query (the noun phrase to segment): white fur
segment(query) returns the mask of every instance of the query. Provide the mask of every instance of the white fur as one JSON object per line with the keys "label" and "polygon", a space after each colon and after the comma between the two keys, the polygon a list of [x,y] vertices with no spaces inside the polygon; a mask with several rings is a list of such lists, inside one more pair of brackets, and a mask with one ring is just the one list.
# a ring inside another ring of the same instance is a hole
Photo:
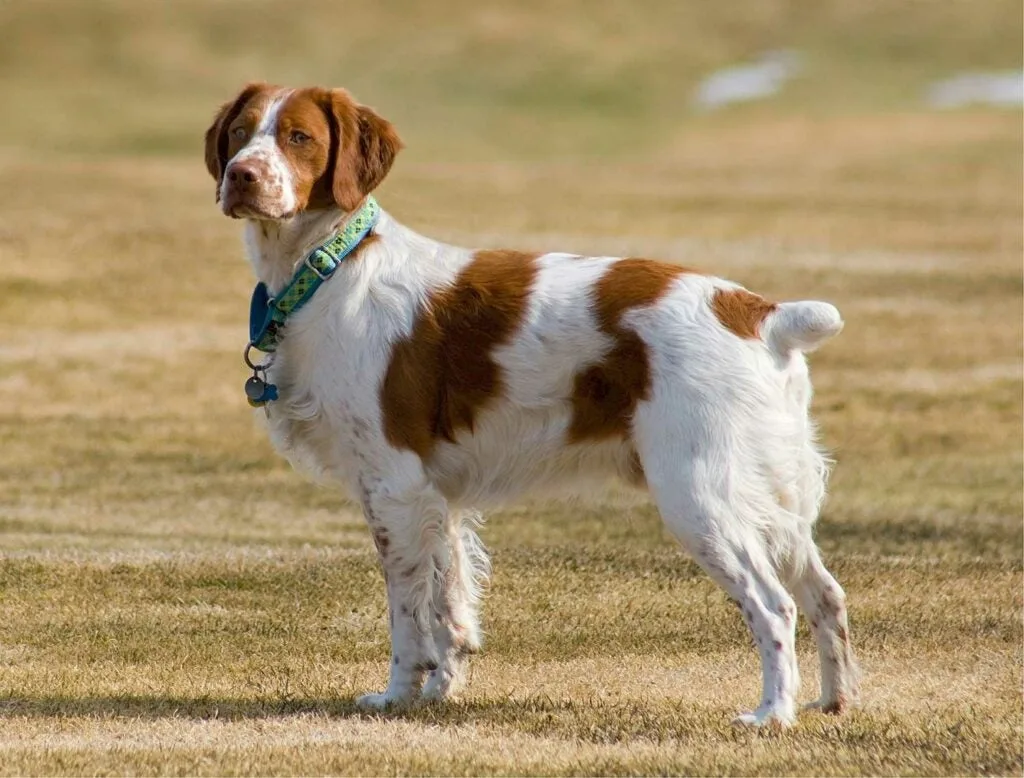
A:
{"label": "white fur", "polygon": [[[843,591],[822,564],[810,532],[824,496],[828,465],[815,443],[815,429],[808,415],[811,389],[802,348],[813,348],[841,327],[837,311],[824,303],[787,304],[768,316],[762,339],[742,339],[723,328],[709,304],[716,289],[735,289],[737,285],[707,276],[683,273],[655,304],[628,311],[622,322],[646,343],[652,374],[651,396],[635,409],[631,441],[567,444],[574,375],[603,357],[612,344],[594,320],[591,292],[616,259],[542,255],[521,328],[493,354],[503,371],[504,395],[477,415],[473,432],[462,430],[423,461],[415,453],[393,447],[384,436],[380,388],[395,342],[408,335],[423,304],[472,260],[472,252],[423,238],[383,213],[375,231],[379,238],[342,267],[290,321],[268,377],[279,387],[280,399],[266,406],[266,421],[273,444],[297,466],[326,481],[347,486],[360,501],[378,544],[388,592],[392,643],[391,679],[384,692],[360,698],[369,707],[454,694],[464,680],[466,655],[480,647],[477,607],[490,565],[474,531],[480,521],[473,508],[497,504],[541,488],[583,488],[587,482],[629,473],[637,455],[662,518],[700,565],[736,601],[759,647],[765,680],[760,706],[737,720],[746,723],[793,722],[799,682],[794,647],[797,604],[810,618],[822,665],[821,706],[832,709],[856,701],[856,667],[849,644]],[[246,239],[252,265],[273,294],[282,287],[307,252],[338,229],[346,215],[336,212],[305,213],[279,223],[248,223]]]}

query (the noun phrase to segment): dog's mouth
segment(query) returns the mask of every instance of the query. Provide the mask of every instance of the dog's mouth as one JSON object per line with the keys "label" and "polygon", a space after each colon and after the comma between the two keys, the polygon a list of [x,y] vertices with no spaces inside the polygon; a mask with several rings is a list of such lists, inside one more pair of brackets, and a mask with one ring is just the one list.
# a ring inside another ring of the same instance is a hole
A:
{"label": "dog's mouth", "polygon": [[224,203],[223,212],[228,216],[235,219],[246,219],[262,221],[283,221],[291,218],[295,215],[295,211],[287,212],[278,212],[249,201],[242,201],[232,202]]}

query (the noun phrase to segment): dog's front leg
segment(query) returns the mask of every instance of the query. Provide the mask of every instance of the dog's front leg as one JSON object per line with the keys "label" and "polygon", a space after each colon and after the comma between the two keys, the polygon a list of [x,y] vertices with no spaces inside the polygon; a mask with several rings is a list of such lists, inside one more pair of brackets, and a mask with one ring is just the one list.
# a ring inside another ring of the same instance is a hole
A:
{"label": "dog's front leg", "polygon": [[444,539],[444,526],[448,508],[442,495],[423,481],[413,486],[399,489],[385,481],[378,488],[364,491],[364,509],[382,564],[387,590],[391,639],[390,679],[386,689],[381,693],[363,695],[356,702],[362,707],[378,709],[412,700],[419,694],[425,674],[437,670],[439,657],[432,631],[431,618],[438,563],[446,564],[448,551]]}

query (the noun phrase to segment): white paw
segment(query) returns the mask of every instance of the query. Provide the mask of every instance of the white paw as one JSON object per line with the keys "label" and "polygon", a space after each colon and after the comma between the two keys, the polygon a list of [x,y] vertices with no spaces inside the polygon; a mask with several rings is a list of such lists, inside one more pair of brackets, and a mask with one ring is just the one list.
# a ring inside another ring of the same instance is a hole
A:
{"label": "white paw", "polygon": [[802,708],[804,710],[810,710],[819,711],[826,714],[836,715],[844,713],[849,709],[850,705],[844,697],[841,696],[836,699],[830,699],[820,698],[813,702],[805,704]]}
{"label": "white paw", "polygon": [[356,706],[365,710],[383,710],[391,706],[401,704],[404,700],[385,693],[371,693],[362,695],[356,699]]}
{"label": "white paw", "polygon": [[423,688],[421,696],[424,700],[438,701],[452,698],[464,685],[463,675],[459,673],[454,673],[441,668],[430,672]]}
{"label": "white paw", "polygon": [[438,672],[428,678],[422,690],[421,699],[429,701],[438,701],[446,699],[449,695],[448,685],[444,681],[439,678],[440,673]]}
{"label": "white paw", "polygon": [[732,723],[735,725],[760,728],[764,726],[771,725],[787,728],[795,722],[795,716],[791,709],[788,710],[780,706],[762,706],[753,712],[744,713],[734,718]]}

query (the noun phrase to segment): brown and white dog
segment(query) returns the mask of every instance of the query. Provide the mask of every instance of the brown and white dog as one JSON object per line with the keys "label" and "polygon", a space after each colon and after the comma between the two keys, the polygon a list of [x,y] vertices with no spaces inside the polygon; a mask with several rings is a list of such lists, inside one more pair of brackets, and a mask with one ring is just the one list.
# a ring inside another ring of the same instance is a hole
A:
{"label": "brown and white dog", "polygon": [[[793,723],[799,683],[794,641],[798,605],[808,618],[821,661],[820,708],[837,713],[857,700],[857,670],[850,644],[844,592],[823,564],[811,535],[825,492],[828,463],[818,449],[809,410],[811,388],[804,356],[843,327],[837,309],[823,302],[772,303],[728,281],[651,260],[457,248],[415,234],[384,211],[372,232],[287,325],[269,375],[281,396],[266,407],[270,435],[277,449],[294,464],[350,489],[362,504],[384,571],[391,623],[391,675],[386,690],[359,698],[364,707],[451,696],[464,681],[467,656],[480,648],[477,608],[490,563],[474,531],[481,509],[547,486],[576,488],[614,474],[650,492],[665,522],[704,570],[737,602],[757,645],[764,670],[761,705],[736,719],[747,724]],[[245,243],[255,274],[276,295],[310,252],[333,236],[385,176],[402,144],[392,125],[343,90],[250,84],[221,108],[206,135],[206,161],[224,214],[245,220]]]}

